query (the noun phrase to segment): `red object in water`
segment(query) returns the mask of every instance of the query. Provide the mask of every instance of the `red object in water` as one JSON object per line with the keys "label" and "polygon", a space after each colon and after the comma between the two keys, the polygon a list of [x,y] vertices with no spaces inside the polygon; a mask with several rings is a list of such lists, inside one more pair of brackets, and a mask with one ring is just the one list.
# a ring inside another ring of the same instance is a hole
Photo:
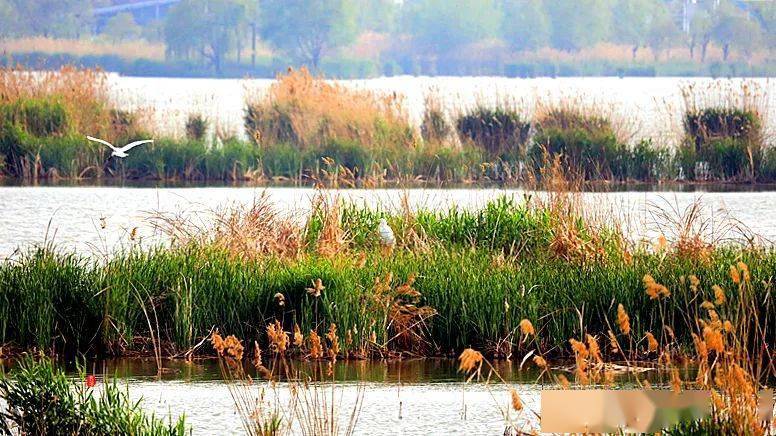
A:
{"label": "red object in water", "polygon": [[90,388],[95,386],[96,382],[96,377],[93,375],[87,375],[85,381],[86,386]]}

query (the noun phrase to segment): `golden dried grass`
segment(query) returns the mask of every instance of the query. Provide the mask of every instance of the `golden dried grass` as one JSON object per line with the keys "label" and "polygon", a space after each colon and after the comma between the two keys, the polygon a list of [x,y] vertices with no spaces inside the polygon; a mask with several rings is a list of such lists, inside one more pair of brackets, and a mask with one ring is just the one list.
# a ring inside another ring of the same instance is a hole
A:
{"label": "golden dried grass", "polygon": [[108,133],[111,122],[111,114],[108,102],[107,75],[100,70],[80,69],[72,67],[64,67],[57,71],[32,71],[21,68],[0,68],[0,103],[12,103],[24,99],[36,99],[56,101],[63,105],[68,115],[71,128],[79,132],[88,132],[93,135],[104,135]]}
{"label": "golden dried grass", "polygon": [[24,53],[39,52],[49,54],[67,54],[75,56],[99,56],[112,55],[129,60],[142,59],[148,59],[161,61],[165,60],[165,45],[160,42],[150,42],[143,40],[138,40],[115,43],[107,41],[88,39],[78,39],[54,38],[39,36],[0,40],[0,51],[11,53]]}
{"label": "golden dried grass", "polygon": [[233,207],[223,211],[211,211],[211,220],[205,220],[205,224],[198,224],[199,221],[187,216],[158,214],[151,216],[149,220],[152,226],[168,237],[173,245],[185,245],[193,243],[201,243],[223,250],[236,258],[247,259],[254,259],[265,256],[275,256],[283,258],[293,258],[299,255],[304,247],[303,228],[288,217],[280,215],[264,194],[247,207]]}
{"label": "golden dried grass", "polygon": [[266,95],[248,92],[246,126],[248,136],[262,142],[279,143],[288,142],[303,149],[326,144],[329,140],[354,141],[368,148],[378,145],[390,147],[406,148],[414,144],[413,131],[403,108],[401,96],[395,94],[381,95],[372,91],[353,88],[312,75],[305,67],[298,70],[289,69],[286,75],[279,75]]}

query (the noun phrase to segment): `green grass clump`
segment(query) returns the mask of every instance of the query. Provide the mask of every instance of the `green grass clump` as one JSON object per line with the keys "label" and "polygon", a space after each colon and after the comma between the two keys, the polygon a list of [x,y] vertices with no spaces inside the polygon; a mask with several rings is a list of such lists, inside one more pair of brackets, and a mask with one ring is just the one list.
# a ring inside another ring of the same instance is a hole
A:
{"label": "green grass clump", "polygon": [[190,114],[187,119],[185,127],[186,135],[188,139],[201,141],[205,139],[205,136],[207,132],[208,125],[208,121],[205,117],[200,114]]}
{"label": "green grass clump", "polygon": [[420,128],[421,132],[421,135],[425,142],[432,143],[441,144],[448,140],[449,137],[452,133],[452,128],[450,124],[447,120],[441,108],[434,106],[430,106],[428,100],[427,101],[426,106]]}
{"label": "green grass clump", "polygon": [[184,416],[174,422],[166,423],[151,415],[146,415],[140,407],[140,402],[131,402],[126,391],[122,391],[114,381],[105,383],[103,391],[99,393],[83,386],[83,381],[71,379],[47,358],[35,359],[26,356],[8,377],[0,379],[0,399],[7,403],[7,408],[0,413],[0,431],[6,434],[42,434],[93,435],[120,434],[133,435],[182,435],[191,433],[186,427]]}
{"label": "green grass clump", "polygon": [[715,138],[735,138],[751,140],[755,140],[759,137],[762,123],[758,114],[754,111],[735,108],[712,107],[685,113],[684,127],[687,134],[698,147]]}
{"label": "green grass clump", "polygon": [[530,122],[524,120],[522,116],[514,109],[503,107],[489,108],[480,106],[459,117],[456,122],[456,128],[458,133],[463,140],[468,141],[485,151],[491,156],[504,158],[511,157],[520,157],[530,129]]}
{"label": "green grass clump", "polygon": [[67,113],[64,105],[53,99],[28,98],[17,100],[11,103],[0,103],[0,125],[13,125],[21,127],[27,133],[38,137],[49,136],[60,136],[68,133],[69,126]]}
{"label": "green grass clump", "polygon": [[[11,264],[0,265],[0,312],[3,316],[3,342],[26,348],[35,346],[48,349],[76,348],[83,352],[119,354],[138,336],[150,337],[148,316],[157,336],[170,343],[168,348],[186,350],[214,326],[248,341],[258,340],[265,347],[264,326],[274,318],[281,319],[289,332],[297,322],[305,332],[315,328],[321,332],[334,322],[342,333],[351,330],[357,345],[375,331],[377,342],[397,351],[411,351],[390,340],[385,306],[376,303],[375,280],[391,275],[395,287],[415,276],[414,288],[421,294],[416,306],[433,308],[437,314],[424,322],[428,354],[444,354],[472,346],[486,350],[515,331],[521,318],[533,320],[544,346],[562,355],[569,338],[578,337],[581,324],[592,334],[605,333],[615,321],[617,305],[622,303],[630,315],[633,338],[641,338],[647,330],[658,334],[664,324],[674,326],[677,346],[690,346],[694,326],[682,324],[700,317],[698,302],[704,299],[713,300],[712,284],[733,288],[728,277],[729,266],[741,259],[748,264],[752,274],[751,291],[762,297],[761,323],[776,317],[776,306],[765,296],[772,291],[768,282],[755,279],[769,276],[776,268],[776,253],[718,249],[706,263],[650,254],[635,254],[631,260],[612,258],[607,261],[579,264],[543,255],[506,258],[488,248],[472,248],[466,240],[477,232],[458,232],[464,245],[399,251],[388,257],[375,250],[349,252],[345,250],[331,258],[307,253],[291,260],[268,257],[242,259],[220,249],[199,244],[120,256],[106,265],[40,250]],[[641,281],[647,273],[672,291],[670,299],[650,300]],[[326,288],[318,300],[306,291],[314,279],[321,279]],[[700,291],[692,290],[684,278],[695,274],[701,281]],[[728,304],[718,310],[736,307],[736,292],[728,292]],[[482,235],[486,245],[506,240]],[[283,295],[284,306],[277,306],[277,294]],[[436,224],[428,228],[449,228],[448,224]],[[358,263],[359,252],[367,257]]]}
{"label": "green grass clump", "polygon": [[628,145],[619,140],[610,120],[602,116],[584,113],[577,109],[557,108],[548,110],[537,122],[537,133],[533,140],[532,155],[535,166],[541,168],[545,160],[560,156],[571,172],[583,175],[585,179],[606,179],[623,180],[628,178],[628,165],[633,161]]}
{"label": "green grass clump", "polygon": [[[696,179],[715,179],[741,181],[746,180],[753,180],[758,176],[766,148],[763,143],[762,132],[762,122],[757,111],[732,108],[711,107],[686,112],[684,120],[685,138],[679,150],[685,173]],[[708,164],[708,169],[699,174],[696,166],[700,163]]]}
{"label": "green grass clump", "polygon": [[669,436],[692,436],[718,434],[735,434],[741,431],[731,420],[721,420],[709,417],[704,419],[689,421],[683,421],[673,427],[662,430],[660,434],[665,434]]}

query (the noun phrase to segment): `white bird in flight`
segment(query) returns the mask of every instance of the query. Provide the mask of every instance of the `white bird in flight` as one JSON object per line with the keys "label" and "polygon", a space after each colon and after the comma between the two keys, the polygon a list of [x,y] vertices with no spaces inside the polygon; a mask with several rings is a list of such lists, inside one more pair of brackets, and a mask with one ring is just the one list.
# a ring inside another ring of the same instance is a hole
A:
{"label": "white bird in flight", "polygon": [[382,245],[389,247],[393,247],[396,243],[396,239],[393,231],[391,227],[387,223],[386,219],[382,218],[379,223],[378,230],[380,237]]}
{"label": "white bird in flight", "polygon": [[108,146],[113,150],[111,155],[116,157],[123,158],[128,156],[127,152],[134,147],[140,145],[147,143],[153,143],[153,140],[146,140],[136,141],[128,144],[120,148],[116,147],[110,143],[101,139],[96,138],[89,136],[85,136],[88,140],[101,143]]}

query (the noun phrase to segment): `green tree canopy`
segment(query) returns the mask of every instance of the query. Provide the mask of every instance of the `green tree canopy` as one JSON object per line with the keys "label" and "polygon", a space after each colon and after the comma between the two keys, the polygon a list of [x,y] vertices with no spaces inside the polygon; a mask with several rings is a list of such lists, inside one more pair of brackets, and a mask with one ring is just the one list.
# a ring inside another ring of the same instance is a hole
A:
{"label": "green tree canopy", "polygon": [[170,55],[188,57],[194,54],[208,60],[218,75],[222,73],[223,61],[225,56],[234,45],[237,30],[245,17],[244,4],[236,0],[183,0],[172,8],[166,18],[164,32],[167,49]]}
{"label": "green tree canopy", "polygon": [[613,11],[612,36],[615,41],[630,45],[632,52],[632,56],[635,60],[638,48],[647,44],[647,40],[655,17],[655,10],[658,6],[655,0],[617,0],[614,6]]}
{"label": "green tree canopy", "polygon": [[397,15],[399,10],[399,4],[393,0],[360,0],[357,17],[357,25],[359,30],[364,31],[371,31],[387,33],[395,31]]}
{"label": "green tree canopy", "polygon": [[670,47],[676,42],[680,35],[680,31],[664,3],[660,3],[655,5],[652,11],[652,18],[647,37],[647,43],[652,50],[656,60],[662,51]]}
{"label": "green tree canopy", "polygon": [[758,47],[762,38],[762,30],[758,22],[746,16],[739,10],[727,3],[723,3],[720,7],[720,9],[716,23],[712,29],[712,39],[723,47],[723,59],[727,60],[730,52],[730,48],[734,47],[741,50],[745,55],[749,56],[756,47]]}
{"label": "green tree canopy", "polygon": [[261,3],[262,13],[261,36],[274,47],[292,57],[317,69],[326,51],[345,45],[353,41],[356,35],[356,18],[355,7],[351,0],[266,0]]}
{"label": "green tree canopy", "polygon": [[611,26],[611,16],[612,4],[611,0],[551,0],[545,2],[552,26],[551,40],[554,47],[565,50],[576,50],[593,45],[604,40],[609,37]]}
{"label": "green tree canopy", "polygon": [[17,31],[18,18],[15,9],[9,0],[0,0],[0,38],[10,36],[16,33]]}
{"label": "green tree canopy", "polygon": [[407,0],[404,5],[404,29],[422,49],[439,53],[445,53],[466,44],[478,41],[496,35],[500,27],[501,13],[494,0],[457,0],[453,1],[441,0]]}
{"label": "green tree canopy", "polygon": [[92,6],[90,0],[11,0],[10,3],[16,12],[16,16],[19,20],[17,28],[19,34],[30,35],[40,35],[48,37],[75,37],[90,33],[92,12],[91,11]]}
{"label": "green tree canopy", "polygon": [[506,41],[516,50],[530,50],[539,48],[548,44],[550,36],[550,22],[543,4],[542,0],[504,0],[503,7],[502,34]]}
{"label": "green tree canopy", "polygon": [[766,1],[752,4],[753,9],[761,24],[765,39],[764,42],[770,47],[776,47],[776,2],[772,1]]}
{"label": "green tree canopy", "polygon": [[112,42],[119,42],[136,39],[139,39],[142,31],[141,27],[136,23],[132,14],[128,12],[124,12],[111,17],[106,23],[104,29],[104,33]]}

